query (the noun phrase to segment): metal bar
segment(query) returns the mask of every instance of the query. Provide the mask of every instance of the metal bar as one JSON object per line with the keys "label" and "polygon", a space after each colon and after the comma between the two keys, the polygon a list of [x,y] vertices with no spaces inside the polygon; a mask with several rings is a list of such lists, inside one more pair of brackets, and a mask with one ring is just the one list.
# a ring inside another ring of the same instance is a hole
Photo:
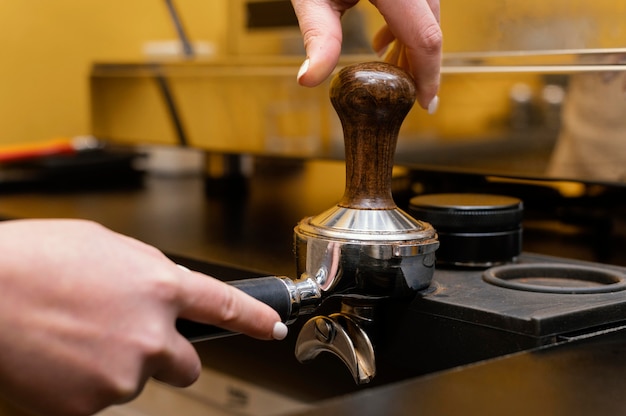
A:
{"label": "metal bar", "polygon": [[188,146],[188,141],[186,132],[184,128],[183,123],[178,110],[178,107],[173,96],[172,91],[167,78],[163,74],[158,64],[152,65],[155,80],[166,105],[167,111],[174,126],[179,143],[182,146]]}
{"label": "metal bar", "polygon": [[166,5],[168,9],[171,19],[174,25],[183,49],[183,53],[185,57],[190,58],[194,57],[195,53],[187,35],[181,20],[172,0],[165,0]]}

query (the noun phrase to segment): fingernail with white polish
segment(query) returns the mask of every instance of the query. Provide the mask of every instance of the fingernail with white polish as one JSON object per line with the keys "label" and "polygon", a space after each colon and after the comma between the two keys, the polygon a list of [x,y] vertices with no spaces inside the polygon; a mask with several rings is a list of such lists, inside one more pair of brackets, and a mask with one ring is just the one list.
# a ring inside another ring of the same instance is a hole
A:
{"label": "fingernail with white polish", "polygon": [[183,270],[189,272],[191,272],[191,270],[184,266],[179,264],[177,264],[178,267]]}
{"label": "fingernail with white polish", "polygon": [[297,75],[297,80],[299,81],[302,76],[309,70],[310,61],[308,57],[303,63],[300,68]]}
{"label": "fingernail with white polish", "polygon": [[439,97],[437,96],[435,96],[428,105],[427,110],[429,112],[427,113],[432,115],[433,114],[437,111],[439,103]]}
{"label": "fingernail with white polish", "polygon": [[282,340],[286,337],[288,333],[288,329],[287,325],[282,322],[276,322],[273,328],[272,337],[276,340]]}

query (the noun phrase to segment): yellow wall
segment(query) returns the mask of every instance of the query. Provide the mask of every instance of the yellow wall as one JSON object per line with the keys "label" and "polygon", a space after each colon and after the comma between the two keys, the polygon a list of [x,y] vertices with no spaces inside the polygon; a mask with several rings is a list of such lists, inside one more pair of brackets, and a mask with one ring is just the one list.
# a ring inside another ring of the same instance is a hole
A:
{"label": "yellow wall", "polygon": [[[175,39],[175,33],[162,0],[7,0],[0,2],[0,53],[2,57],[0,68],[0,143],[32,141],[58,136],[70,136],[90,133],[88,76],[91,63],[96,61],[142,60],[142,46],[149,40]],[[445,37],[445,47],[448,51],[481,49],[476,45],[486,45],[494,48],[506,47],[507,39],[494,35],[491,29],[515,27],[527,35],[527,25],[515,26],[516,18],[522,16],[539,35],[552,26],[549,7],[569,11],[557,14],[562,24],[571,24],[573,32],[581,35],[594,34],[600,39],[624,39],[626,31],[626,3],[612,0],[552,0],[529,0],[522,2],[515,0],[475,0],[468,6],[467,0],[448,0],[442,3],[442,21]],[[192,40],[206,40],[215,44],[219,52],[224,52],[230,47],[228,13],[236,0],[175,0]],[[373,32],[383,21],[370,3],[363,1],[359,5],[367,11],[368,31]],[[584,18],[591,15],[589,8],[606,18],[601,24],[585,22]],[[594,46],[625,46],[598,42]]]}
{"label": "yellow wall", "polygon": [[[142,46],[146,40],[174,39],[176,35],[170,22],[164,2],[155,0],[20,0],[0,2],[0,143],[41,140],[55,136],[70,136],[89,133],[89,113],[88,74],[92,61],[136,60],[142,58]],[[224,46],[226,25],[224,18],[228,0],[176,0],[177,5],[192,38],[214,41],[219,48]]]}
{"label": "yellow wall", "polygon": [[446,51],[507,50],[576,48],[597,48],[624,47],[626,43],[626,2],[611,0],[472,0],[471,4],[464,0],[447,0],[442,2],[441,21],[445,36],[445,47]]}

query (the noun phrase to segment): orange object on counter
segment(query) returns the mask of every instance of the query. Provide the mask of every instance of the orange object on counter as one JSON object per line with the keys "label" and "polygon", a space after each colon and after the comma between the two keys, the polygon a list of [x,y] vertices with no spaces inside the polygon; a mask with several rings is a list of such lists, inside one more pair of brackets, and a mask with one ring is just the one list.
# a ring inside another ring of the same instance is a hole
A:
{"label": "orange object on counter", "polygon": [[54,155],[65,154],[73,154],[81,150],[96,147],[98,141],[94,138],[89,136],[81,136],[73,138],[58,138],[38,142],[17,144],[0,145],[0,163],[14,162]]}

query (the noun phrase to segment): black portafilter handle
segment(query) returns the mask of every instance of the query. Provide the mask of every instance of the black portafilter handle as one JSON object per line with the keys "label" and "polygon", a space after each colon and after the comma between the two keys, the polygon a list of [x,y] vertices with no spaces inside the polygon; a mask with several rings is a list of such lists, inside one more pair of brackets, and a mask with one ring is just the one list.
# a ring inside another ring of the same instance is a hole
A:
{"label": "black portafilter handle", "polygon": [[[282,322],[291,323],[298,314],[300,307],[300,296],[296,284],[290,279],[285,277],[267,276],[268,277],[251,278],[227,282],[226,283],[239,289],[275,309],[281,317]],[[178,319],[176,323],[177,330],[186,338],[192,342],[196,342],[213,339],[236,334],[232,332],[212,325],[204,324],[184,319]]]}

